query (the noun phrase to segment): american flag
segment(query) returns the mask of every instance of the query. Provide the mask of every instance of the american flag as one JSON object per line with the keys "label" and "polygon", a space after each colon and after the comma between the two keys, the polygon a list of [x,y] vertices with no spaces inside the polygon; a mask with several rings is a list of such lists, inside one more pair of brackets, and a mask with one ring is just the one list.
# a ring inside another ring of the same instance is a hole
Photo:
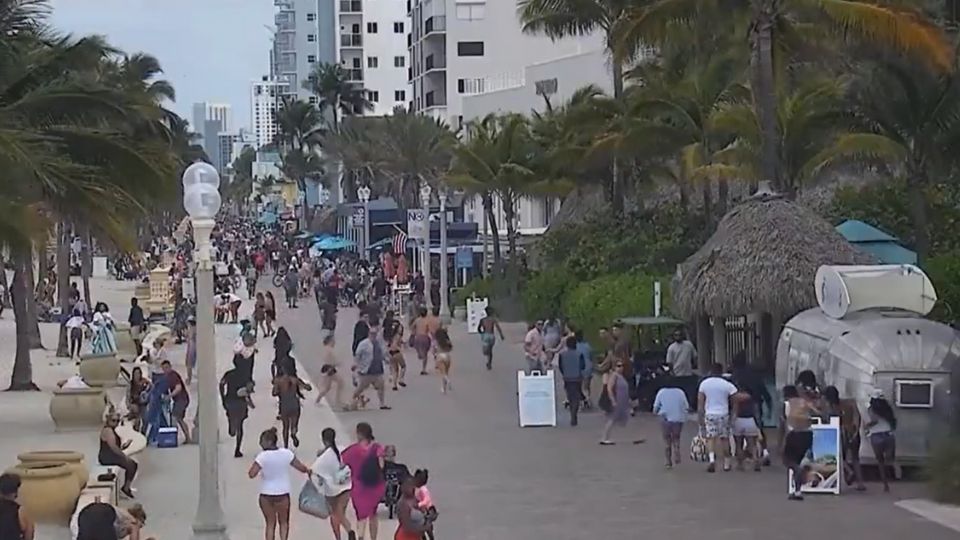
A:
{"label": "american flag", "polygon": [[402,231],[398,231],[394,238],[393,243],[393,252],[396,254],[404,254],[406,251],[406,246],[408,237],[406,233]]}

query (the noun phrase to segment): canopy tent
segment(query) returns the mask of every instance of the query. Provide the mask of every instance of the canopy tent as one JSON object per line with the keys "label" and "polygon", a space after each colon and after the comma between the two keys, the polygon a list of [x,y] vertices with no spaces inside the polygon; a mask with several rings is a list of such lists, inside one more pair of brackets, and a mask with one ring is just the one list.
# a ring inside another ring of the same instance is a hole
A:
{"label": "canopy tent", "polygon": [[916,264],[918,260],[917,253],[902,246],[899,239],[877,228],[858,220],[847,220],[836,227],[837,231],[849,242],[859,249],[873,255],[881,264]]}
{"label": "canopy tent", "polygon": [[354,245],[354,242],[345,239],[341,237],[327,237],[315,243],[310,248],[314,250],[325,251],[331,251],[345,249]]}
{"label": "canopy tent", "polygon": [[294,238],[299,239],[305,239],[309,238],[313,235],[312,234],[308,232],[302,232],[294,236]]}
{"label": "canopy tent", "polygon": [[262,212],[258,219],[259,223],[266,225],[272,225],[277,223],[278,219],[277,215],[271,212]]}

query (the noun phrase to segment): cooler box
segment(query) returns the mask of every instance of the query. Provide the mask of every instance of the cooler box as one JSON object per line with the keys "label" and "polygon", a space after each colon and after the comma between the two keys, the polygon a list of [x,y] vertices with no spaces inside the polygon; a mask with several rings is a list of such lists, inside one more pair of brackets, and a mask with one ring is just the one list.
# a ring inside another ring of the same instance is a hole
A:
{"label": "cooler box", "polygon": [[178,429],[175,427],[163,427],[158,429],[157,442],[157,448],[174,448],[178,446]]}

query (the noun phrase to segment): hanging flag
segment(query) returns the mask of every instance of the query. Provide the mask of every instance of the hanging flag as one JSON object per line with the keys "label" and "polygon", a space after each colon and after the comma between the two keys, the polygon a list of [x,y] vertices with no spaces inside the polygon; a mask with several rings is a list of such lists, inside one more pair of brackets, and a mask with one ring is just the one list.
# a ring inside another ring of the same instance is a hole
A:
{"label": "hanging flag", "polygon": [[393,246],[393,252],[398,254],[402,254],[406,252],[406,246],[408,237],[406,233],[402,231],[398,231],[397,235],[394,237]]}

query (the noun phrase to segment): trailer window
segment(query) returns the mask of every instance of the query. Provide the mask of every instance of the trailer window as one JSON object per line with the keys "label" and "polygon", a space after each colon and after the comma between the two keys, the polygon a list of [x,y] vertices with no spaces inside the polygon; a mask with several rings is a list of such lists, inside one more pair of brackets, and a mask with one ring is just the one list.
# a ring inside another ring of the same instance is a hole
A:
{"label": "trailer window", "polygon": [[933,383],[929,380],[895,380],[896,398],[896,405],[903,408],[933,408]]}

